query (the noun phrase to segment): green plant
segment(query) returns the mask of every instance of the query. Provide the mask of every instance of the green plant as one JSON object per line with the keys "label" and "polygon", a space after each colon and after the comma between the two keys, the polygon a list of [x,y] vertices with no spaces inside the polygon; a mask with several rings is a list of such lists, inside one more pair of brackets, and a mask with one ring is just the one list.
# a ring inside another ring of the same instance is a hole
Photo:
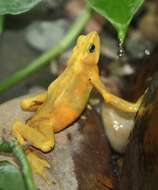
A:
{"label": "green plant", "polygon": [[145,1],[143,0],[88,0],[90,6],[94,9],[99,13],[104,16],[107,20],[111,22],[112,24],[116,29],[118,33],[118,37],[121,43],[123,43],[128,27],[131,21],[135,14],[143,3]]}
{"label": "green plant", "polygon": [[19,14],[25,12],[29,10],[39,3],[42,0],[1,0],[0,3],[0,15],[11,14]]}
{"label": "green plant", "polygon": [[[30,166],[28,162],[25,154],[22,148],[15,139],[13,139],[9,141],[3,140],[5,139],[0,139],[0,152],[12,154],[10,155],[14,156],[17,160],[18,161],[20,168],[21,166],[21,171],[19,171],[17,167],[13,166],[10,162],[3,160],[5,161],[0,162],[0,189],[8,190],[13,189],[11,190],[17,189],[16,183],[17,184],[19,189],[22,190],[36,190],[36,187],[33,180],[31,167]],[[9,179],[9,184],[8,182]]]}

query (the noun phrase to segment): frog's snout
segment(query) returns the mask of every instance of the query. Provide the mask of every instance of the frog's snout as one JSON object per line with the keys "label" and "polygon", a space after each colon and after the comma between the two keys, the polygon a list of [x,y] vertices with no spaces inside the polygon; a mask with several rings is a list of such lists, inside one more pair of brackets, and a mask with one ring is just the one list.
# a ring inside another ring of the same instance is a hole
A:
{"label": "frog's snout", "polygon": [[92,41],[97,41],[99,43],[100,40],[99,35],[96,31],[91,31],[91,32],[87,34],[89,35],[87,35],[89,39],[94,40]]}

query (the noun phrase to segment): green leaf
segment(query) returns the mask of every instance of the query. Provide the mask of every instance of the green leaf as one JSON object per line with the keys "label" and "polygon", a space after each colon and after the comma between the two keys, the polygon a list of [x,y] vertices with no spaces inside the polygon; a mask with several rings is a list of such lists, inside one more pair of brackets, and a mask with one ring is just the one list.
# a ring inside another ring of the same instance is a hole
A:
{"label": "green leaf", "polygon": [[0,35],[1,35],[3,31],[4,21],[4,16],[2,15],[0,15]]}
{"label": "green leaf", "polygon": [[41,1],[42,0],[0,0],[0,15],[9,14],[19,14],[27,11],[34,7],[35,5]]}
{"label": "green leaf", "polygon": [[123,42],[129,25],[133,17],[140,7],[144,1],[145,0],[88,0],[90,6],[102,15],[113,24],[113,25],[116,29],[117,30],[119,39],[121,43]]}
{"label": "green leaf", "polygon": [[24,181],[22,176],[20,172],[16,167],[17,166],[15,166],[8,161],[0,161],[0,190],[26,190]]}
{"label": "green leaf", "polygon": [[[8,153],[12,153],[16,158],[21,167],[24,181],[27,188],[27,190],[36,190],[36,186],[33,179],[32,173],[31,166],[30,166],[24,151],[20,145],[15,138],[11,138],[13,139],[11,141],[7,141],[4,139],[0,138],[0,152]],[[0,189],[1,190],[1,187]]]}
{"label": "green leaf", "polygon": [[7,142],[2,138],[0,138],[0,152],[11,153],[12,151],[12,149],[9,143]]}

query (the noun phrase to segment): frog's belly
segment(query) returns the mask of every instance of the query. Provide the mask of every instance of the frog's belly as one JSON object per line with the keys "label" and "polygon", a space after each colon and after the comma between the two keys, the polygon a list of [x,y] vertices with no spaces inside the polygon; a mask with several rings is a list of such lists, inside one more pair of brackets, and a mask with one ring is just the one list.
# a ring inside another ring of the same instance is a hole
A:
{"label": "frog's belly", "polygon": [[75,110],[72,106],[68,106],[62,105],[62,106],[55,108],[51,114],[52,121],[53,125],[54,131],[57,132],[63,129],[69,125],[78,118],[81,112],[82,111]]}
{"label": "frog's belly", "polygon": [[83,110],[78,110],[74,108],[71,104],[69,105],[61,104],[63,105],[57,106],[53,106],[51,111],[49,110],[48,110],[44,112],[45,113],[41,112],[35,115],[29,120],[27,122],[28,125],[34,128],[39,126],[39,124],[46,123],[44,122],[50,121],[52,124],[54,132],[56,132],[60,131],[65,128],[69,125],[74,121],[76,120]]}
{"label": "frog's belly", "polygon": [[56,132],[61,130],[68,126],[69,125],[77,119],[80,115],[84,109],[87,103],[89,97],[90,91],[91,93],[91,88],[87,88],[87,89],[83,94],[81,93],[78,97],[77,94],[72,91],[72,96],[67,96],[65,95],[64,101],[60,102],[59,102],[54,106],[53,107],[51,115],[53,125],[54,129]]}

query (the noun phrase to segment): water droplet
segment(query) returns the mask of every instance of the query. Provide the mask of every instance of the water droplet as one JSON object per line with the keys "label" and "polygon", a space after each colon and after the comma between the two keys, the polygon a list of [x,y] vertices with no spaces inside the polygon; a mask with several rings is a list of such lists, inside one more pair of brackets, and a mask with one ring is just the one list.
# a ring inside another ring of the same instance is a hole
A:
{"label": "water droplet", "polygon": [[151,54],[150,50],[149,49],[145,49],[144,53],[146,54],[144,55],[148,55],[147,56]]}
{"label": "water droplet", "polygon": [[124,49],[122,43],[119,43],[118,50],[118,57],[120,58],[124,56],[125,54]]}

